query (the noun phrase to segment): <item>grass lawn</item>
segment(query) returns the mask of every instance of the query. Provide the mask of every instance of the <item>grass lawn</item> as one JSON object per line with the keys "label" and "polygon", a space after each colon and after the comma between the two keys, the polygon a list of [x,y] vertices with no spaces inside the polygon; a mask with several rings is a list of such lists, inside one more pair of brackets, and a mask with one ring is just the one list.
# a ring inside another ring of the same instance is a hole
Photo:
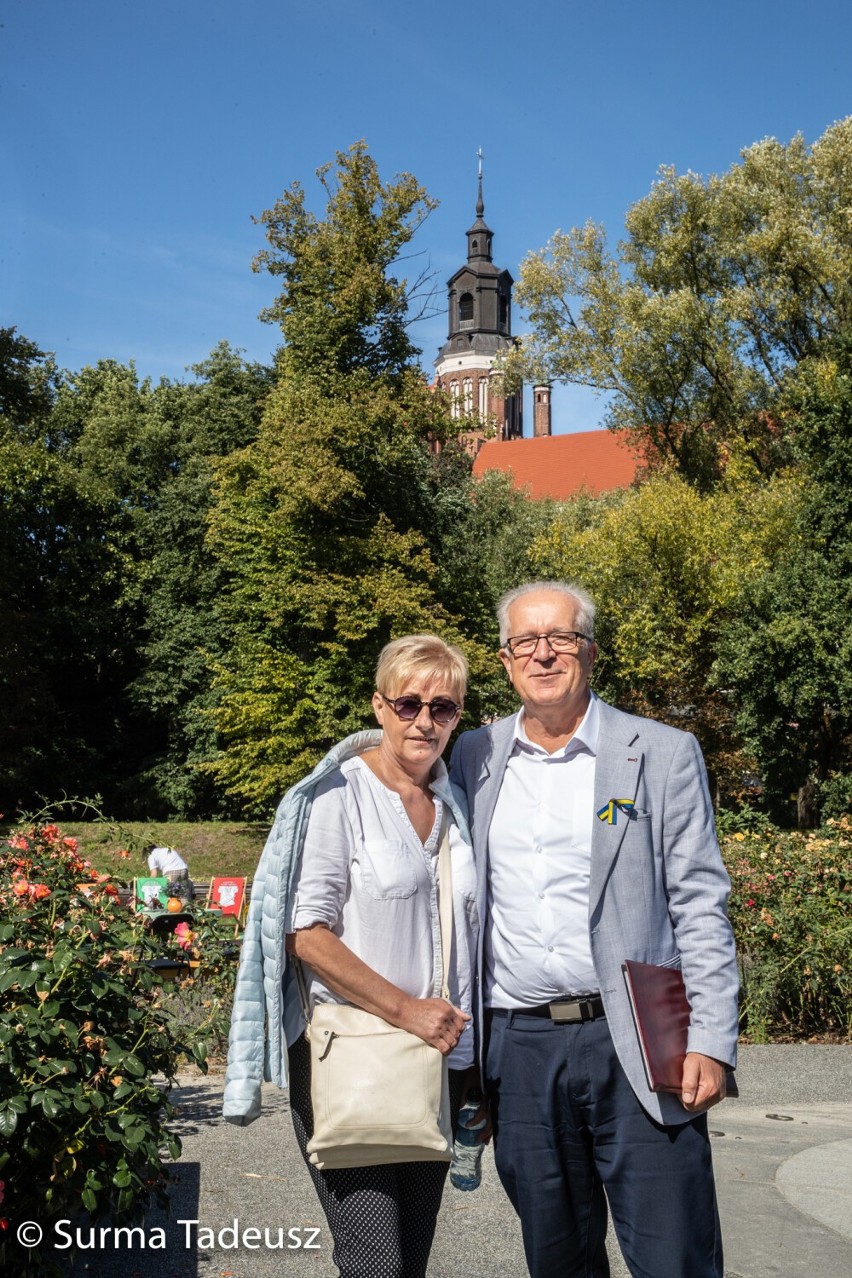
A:
{"label": "grass lawn", "polygon": [[[64,835],[77,838],[82,854],[101,872],[108,872],[126,880],[149,873],[141,849],[147,844],[153,842],[174,847],[188,864],[190,877],[197,882],[207,881],[215,875],[253,876],[269,829],[269,825],[240,822],[164,822],[88,823],[64,822],[60,817],[58,821]],[[116,854],[123,849],[130,849],[131,858],[121,858]]]}

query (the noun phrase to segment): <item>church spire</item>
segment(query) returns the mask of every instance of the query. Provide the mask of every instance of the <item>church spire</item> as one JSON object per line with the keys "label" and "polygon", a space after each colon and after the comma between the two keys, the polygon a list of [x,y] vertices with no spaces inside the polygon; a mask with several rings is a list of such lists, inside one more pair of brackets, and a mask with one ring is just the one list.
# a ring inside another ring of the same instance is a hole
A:
{"label": "church spire", "polygon": [[477,150],[478,164],[478,190],[476,206],[476,219],[467,233],[468,245],[468,262],[481,261],[492,262],[492,233],[484,220],[484,205],[482,187],[482,167],[483,155],[481,147]]}

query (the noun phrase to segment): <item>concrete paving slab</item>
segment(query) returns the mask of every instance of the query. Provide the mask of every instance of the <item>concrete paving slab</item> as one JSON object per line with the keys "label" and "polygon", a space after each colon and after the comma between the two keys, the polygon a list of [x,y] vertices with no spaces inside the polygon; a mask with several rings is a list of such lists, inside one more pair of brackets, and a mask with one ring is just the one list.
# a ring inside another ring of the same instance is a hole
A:
{"label": "concrete paving slab", "polygon": [[835,1176],[843,1178],[844,1151],[830,1155],[840,1136],[852,1136],[852,1105],[833,1103],[810,1106],[784,1105],[783,1111],[731,1101],[714,1110],[711,1122],[713,1153],[727,1267],[741,1278],[842,1278],[852,1273],[852,1245],[829,1222],[810,1215],[802,1190],[810,1189],[802,1178],[787,1196],[779,1190],[778,1175],[803,1153],[818,1153],[827,1165],[832,1162]]}
{"label": "concrete paving slab", "polygon": [[845,1140],[805,1149],[781,1164],[776,1173],[776,1184],[780,1190],[797,1209],[830,1228],[843,1237],[852,1240],[852,1140]]}
{"label": "concrete paving slab", "polygon": [[[852,1177],[852,1047],[797,1045],[743,1048],[738,1074],[741,1097],[712,1110],[710,1123],[725,1244],[726,1278],[848,1278],[852,1271],[852,1246],[844,1204]],[[173,1176],[171,1218],[150,1211],[141,1240],[107,1236],[97,1251],[82,1252],[71,1272],[78,1278],[336,1278],[329,1233],[295,1143],[285,1093],[265,1087],[263,1117],[244,1130],[224,1123],[220,1114],[222,1078],[184,1078],[177,1125],[184,1152]],[[499,1185],[490,1151],[486,1151],[482,1188],[468,1195],[448,1187],[442,1207],[429,1272],[430,1278],[522,1278],[526,1272],[517,1220]],[[613,1238],[609,1239],[613,1278],[629,1278]],[[235,1220],[244,1245],[232,1247]],[[689,1278],[682,1275],[659,1275],[654,1278]]]}

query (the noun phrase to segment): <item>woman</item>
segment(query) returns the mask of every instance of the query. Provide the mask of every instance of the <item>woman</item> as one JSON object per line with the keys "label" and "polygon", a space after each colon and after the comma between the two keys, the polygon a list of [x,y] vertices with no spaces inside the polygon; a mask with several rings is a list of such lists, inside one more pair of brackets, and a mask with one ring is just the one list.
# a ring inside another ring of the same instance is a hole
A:
{"label": "woman", "polygon": [[[440,758],[461,711],[468,676],[464,654],[432,635],[414,635],[389,643],[380,655],[372,704],[382,732],[357,733],[336,747],[309,777],[284,798],[255,879],[235,998],[224,1113],[231,1121],[248,1122],[260,1111],[257,1041],[263,1030],[263,1002],[257,997],[262,973],[269,1026],[284,1026],[269,1042],[269,1075],[285,1084],[282,1036],[288,1049],[291,1110],[302,1154],[312,1131],[309,1054],[295,981],[287,980],[283,1009],[279,1003],[286,948],[303,961],[311,1001],[351,1002],[422,1038],[449,1057],[451,1102],[454,1118],[475,1058],[470,1015],[477,932],[474,864],[464,822]],[[420,1278],[425,1272],[448,1165],[438,1161],[321,1171],[308,1164],[334,1240],[334,1258],[342,1276]],[[452,862],[454,938],[449,978],[450,1002],[432,996],[436,960],[438,851],[443,821],[447,821]]]}

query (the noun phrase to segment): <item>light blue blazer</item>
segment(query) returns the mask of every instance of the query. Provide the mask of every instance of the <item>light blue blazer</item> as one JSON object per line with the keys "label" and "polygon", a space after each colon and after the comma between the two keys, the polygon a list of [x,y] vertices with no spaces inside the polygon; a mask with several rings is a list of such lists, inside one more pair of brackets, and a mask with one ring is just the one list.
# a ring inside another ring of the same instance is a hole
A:
{"label": "light blue blazer", "polygon": [[[681,1124],[690,1117],[675,1095],[651,1093],[647,1083],[622,973],[624,959],[681,967],[692,1012],[687,1048],[735,1066],[738,1022],[738,978],[733,935],[725,910],[731,885],[719,851],[704,764],[699,745],[692,735],[654,721],[626,714],[599,700],[600,727],[595,777],[595,812],[614,799],[631,799],[635,806],[627,813],[619,810],[613,823],[595,819],[593,829],[588,927],[591,949],[613,1041],[623,1068],[641,1104],[653,1118],[665,1124]],[[513,738],[515,716],[461,735],[451,759],[451,779],[466,795],[477,866],[480,917],[485,919],[489,830]],[[482,939],[480,935],[480,992],[482,988]]]}

